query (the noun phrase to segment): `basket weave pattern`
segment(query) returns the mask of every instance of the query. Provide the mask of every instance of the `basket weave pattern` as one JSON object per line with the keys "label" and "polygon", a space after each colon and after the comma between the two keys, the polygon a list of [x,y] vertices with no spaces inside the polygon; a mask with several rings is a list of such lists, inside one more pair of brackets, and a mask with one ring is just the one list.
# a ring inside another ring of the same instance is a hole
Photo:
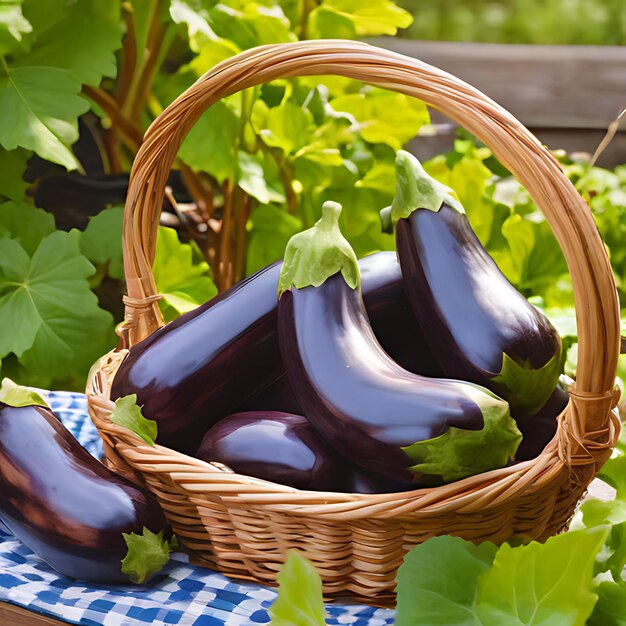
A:
{"label": "basket weave pattern", "polygon": [[[124,220],[124,255],[127,289],[125,322],[120,331],[122,348],[106,355],[88,381],[87,392],[91,417],[101,433],[110,465],[143,481],[156,495],[181,542],[195,560],[234,576],[273,584],[288,548],[298,548],[314,563],[323,579],[325,595],[349,595],[383,604],[391,601],[396,572],[408,548],[434,535],[451,534],[474,540],[504,541],[515,536],[542,540],[566,527],[583,492],[611,451],[619,432],[613,388],[619,347],[619,308],[610,265],[589,209],[562,172],[559,164],[522,124],[479,91],[443,71],[416,60],[359,42],[329,40],[271,45],[247,51],[216,66],[173,102],[149,127],[132,169]],[[554,439],[537,459],[471,477],[445,486],[395,494],[340,494],[302,491],[237,474],[218,464],[209,464],[160,446],[150,447],[130,431],[111,422],[110,384],[127,350],[163,325],[152,269],[160,207],[169,171],[182,141],[203,112],[221,98],[247,88],[279,78],[326,74],[342,75],[413,96],[438,109],[486,143],[505,167],[525,186],[550,223],[568,262],[574,287],[579,341],[577,377]]]}

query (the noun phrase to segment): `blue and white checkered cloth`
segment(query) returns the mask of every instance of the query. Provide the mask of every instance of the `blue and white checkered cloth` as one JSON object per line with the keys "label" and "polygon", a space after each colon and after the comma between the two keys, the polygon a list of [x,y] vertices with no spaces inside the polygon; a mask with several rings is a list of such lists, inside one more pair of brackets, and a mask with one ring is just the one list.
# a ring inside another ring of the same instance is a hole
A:
{"label": "blue and white checkered cloth", "polygon": [[[42,614],[72,623],[87,626],[142,626],[149,624],[156,626],[237,626],[269,623],[268,608],[276,597],[276,592],[272,589],[253,584],[239,583],[206,569],[189,565],[184,554],[174,554],[171,561],[161,573],[146,586],[86,586],[58,575],[20,542],[0,532],[0,599]],[[99,458],[103,453],[101,440],[87,415],[86,398],[81,394],[62,392],[50,392],[48,400],[52,408],[87,450]],[[363,606],[331,604],[327,606],[327,624],[342,624],[358,626],[383,626],[394,623],[394,611]]]}

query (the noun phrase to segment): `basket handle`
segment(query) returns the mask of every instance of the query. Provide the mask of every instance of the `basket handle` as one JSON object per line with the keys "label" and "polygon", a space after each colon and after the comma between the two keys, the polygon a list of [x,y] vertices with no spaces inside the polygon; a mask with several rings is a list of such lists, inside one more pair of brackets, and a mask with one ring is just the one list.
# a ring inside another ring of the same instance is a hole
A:
{"label": "basket handle", "polygon": [[221,98],[247,88],[277,79],[307,75],[334,74],[356,79],[418,98],[464,127],[491,148],[494,154],[518,179],[544,213],[562,249],[572,277],[575,299],[579,342],[577,379],[572,401],[582,417],[576,421],[584,433],[607,427],[619,349],[619,307],[610,264],[590,211],[549,151],[514,117],[479,91],[448,73],[412,58],[360,42],[337,40],[320,40],[270,45],[248,50],[221,63],[208,72],[171,104],[150,126],[133,164],[125,209],[123,238],[125,275],[127,280],[126,315],[120,336],[127,347],[145,338],[163,324],[152,270],[160,208],[168,176],[178,150],[186,135],[204,111]]}

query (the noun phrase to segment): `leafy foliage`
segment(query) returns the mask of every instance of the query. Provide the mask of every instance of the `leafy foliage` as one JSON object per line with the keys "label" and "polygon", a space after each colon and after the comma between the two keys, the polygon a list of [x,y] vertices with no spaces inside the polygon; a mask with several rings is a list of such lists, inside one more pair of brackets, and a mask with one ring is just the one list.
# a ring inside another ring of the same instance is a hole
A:
{"label": "leafy foliage", "polygon": [[164,538],[163,530],[156,534],[144,527],[142,534],[132,533],[122,533],[128,548],[127,554],[121,563],[121,569],[123,573],[127,574],[131,581],[138,584],[143,584],[162,569],[169,562],[171,547],[170,542]]}
{"label": "leafy foliage", "polygon": [[140,408],[137,404],[137,398],[136,394],[131,394],[117,399],[110,418],[113,423],[124,427],[130,430],[136,434],[148,444],[154,447],[157,434],[157,423],[153,420],[148,419],[143,416]]}

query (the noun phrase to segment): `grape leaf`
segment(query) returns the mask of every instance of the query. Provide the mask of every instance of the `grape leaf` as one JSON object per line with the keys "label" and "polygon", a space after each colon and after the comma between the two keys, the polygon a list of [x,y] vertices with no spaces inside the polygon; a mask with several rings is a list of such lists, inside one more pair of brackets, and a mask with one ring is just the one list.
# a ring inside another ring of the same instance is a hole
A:
{"label": "grape leaf", "polygon": [[79,250],[79,232],[68,233],[58,231],[45,236],[31,257],[15,239],[0,239],[0,325],[9,331],[0,335],[0,359],[10,353],[18,355],[21,364],[35,375],[45,375],[55,379],[62,379],[82,370],[86,373],[91,363],[113,344],[112,316],[98,307],[96,296],[90,291],[87,279],[95,270]]}
{"label": "grape leaf", "polygon": [[161,308],[166,321],[170,321],[179,315],[203,303],[216,295],[217,289],[211,278],[208,264],[204,262],[194,263],[192,245],[180,243],[176,231],[170,228],[160,227],[158,233],[157,246],[153,269],[158,291],[164,296]]}
{"label": "grape leaf", "polygon": [[54,217],[50,214],[27,203],[10,201],[0,205],[0,237],[8,237],[17,241],[29,256],[33,255],[43,238],[55,231]]}
{"label": "grape leaf", "polygon": [[122,533],[128,548],[127,554],[121,564],[121,571],[128,575],[131,581],[137,584],[143,584],[162,569],[169,561],[171,548],[170,543],[164,536],[163,530],[156,534],[144,527],[142,534],[130,533]]}
{"label": "grape leaf", "polygon": [[355,36],[393,35],[397,33],[398,28],[406,28],[414,21],[411,14],[398,6],[391,0],[369,0],[365,2],[361,0],[323,0],[320,6],[313,11],[309,18],[312,35],[319,38],[331,38],[349,36],[348,23],[352,25]]}
{"label": "grape leaf", "polygon": [[68,70],[48,67],[27,66],[10,69],[8,73],[0,74],[0,144],[7,150],[12,150],[19,146],[32,150],[45,159],[61,165],[71,170],[77,168],[77,161],[68,147],[78,139],[77,117],[89,109],[89,102],[78,95],[81,88],[80,82],[75,79]]}
{"label": "grape leaf", "polygon": [[26,163],[30,155],[27,151],[19,149],[10,151],[0,149],[0,197],[3,196],[11,200],[19,201],[23,200],[28,184],[22,179],[26,168]]}
{"label": "grape leaf", "polygon": [[82,234],[80,244],[82,253],[92,262],[98,264],[108,263],[107,273],[111,277],[117,279],[124,279],[122,240],[122,228],[124,209],[120,207],[113,207],[102,211],[95,216],[91,217],[86,229]]}
{"label": "grape leaf", "polygon": [[314,567],[307,559],[294,550],[290,550],[287,554],[287,559],[278,576],[279,587],[278,596],[269,610],[271,626],[324,626],[325,622],[321,580]]}
{"label": "grape leaf", "polygon": [[480,577],[476,610],[480,623],[486,626],[514,625],[553,626],[583,626],[597,600],[592,581],[594,560],[607,536],[607,527],[600,527],[589,530],[573,531],[550,538],[544,545],[536,542],[515,548],[503,544],[496,555],[491,568]]}
{"label": "grape leaf", "polygon": [[142,414],[141,409],[137,404],[137,398],[136,393],[116,399],[115,406],[109,419],[114,423],[130,430],[151,446],[154,446],[158,431],[157,422],[153,420],[145,418]]}
{"label": "grape leaf", "polygon": [[30,53],[22,59],[18,61],[17,65],[54,67],[69,70],[77,82],[98,87],[103,77],[115,78],[117,71],[115,52],[121,47],[123,30],[120,18],[120,0],[82,0],[71,4],[71,12],[62,20],[38,36]]}
{"label": "grape leaf", "polygon": [[32,32],[32,25],[24,16],[22,12],[22,6],[23,0],[0,0],[0,55],[5,55],[17,47],[17,45],[23,40],[23,35]]}
{"label": "grape leaf", "polygon": [[397,576],[397,626],[429,626],[451,624],[462,626],[482,626],[476,614],[476,601],[479,576],[488,570],[495,556],[497,548],[494,544],[486,542],[477,546],[459,538],[446,536],[432,538],[422,544],[415,547],[407,554]]}

